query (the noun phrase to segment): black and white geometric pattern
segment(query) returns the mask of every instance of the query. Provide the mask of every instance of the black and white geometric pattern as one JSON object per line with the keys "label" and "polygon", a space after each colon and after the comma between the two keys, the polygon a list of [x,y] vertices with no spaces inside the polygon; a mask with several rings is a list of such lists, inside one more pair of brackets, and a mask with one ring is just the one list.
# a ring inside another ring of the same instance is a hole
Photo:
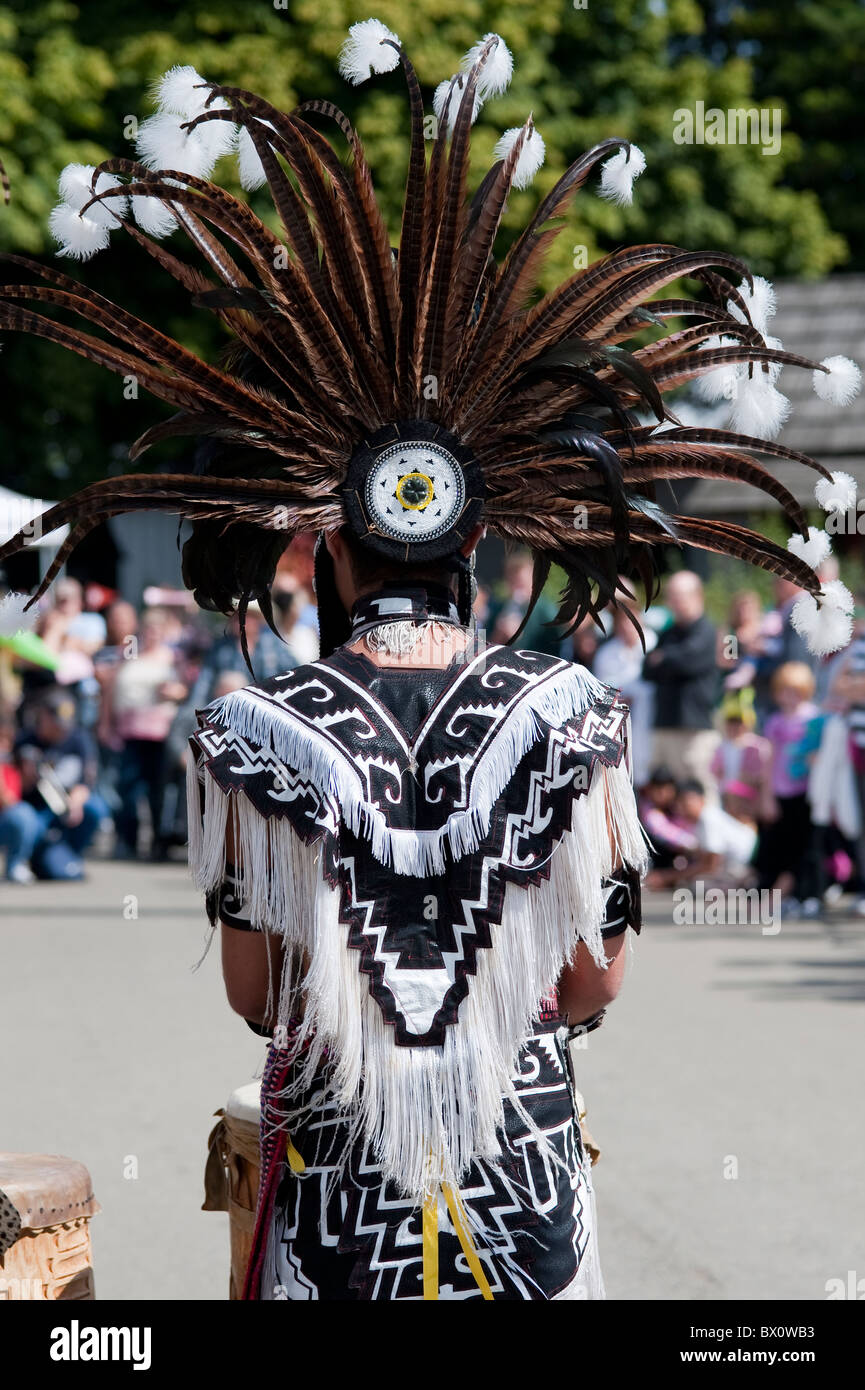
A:
{"label": "black and white geometric pattern", "polygon": [[[577,1277],[592,1240],[591,1181],[575,1115],[561,1020],[547,1019],[521,1051],[514,1081],[521,1104],[549,1143],[558,1163],[539,1144],[511,1104],[506,1104],[502,1156],[497,1164],[475,1161],[459,1188],[476,1249],[494,1300],[549,1300],[569,1287]],[[306,1170],[297,1176],[286,1163],[274,1203],[260,1290],[261,1299],[316,1300],[420,1300],[423,1296],[422,1212],[383,1180],[366,1140],[355,1141],[347,1165],[341,1160],[350,1139],[347,1127],[328,1098],[324,1079],[307,1121],[291,1135]],[[444,1198],[439,1196],[439,1298],[456,1301],[482,1298],[453,1227]]]}
{"label": "black and white geometric pattern", "polygon": [[[272,736],[281,728],[308,737],[349,781],[357,783],[363,803],[380,811],[390,831],[438,832],[447,821],[472,805],[473,787],[497,738],[521,707],[577,669],[567,662],[535,653],[489,647],[466,663],[453,662],[448,684],[419,730],[405,730],[396,716],[362,684],[356,658],[342,648],[332,656],[234,693],[200,713],[201,727],[195,736],[212,776],[224,790],[242,790],[262,815],[289,814],[301,832],[307,828],[308,809],[298,814],[294,802],[306,792],[303,780],[276,748],[245,739],[221,721],[220,712],[246,705]],[[617,764],[622,756],[622,731],[628,712],[614,691],[594,681],[597,696],[572,724],[570,732],[594,758]],[[508,781],[517,769],[508,768]]]}
{"label": "black and white geometric pattern", "polygon": [[[362,664],[346,650],[240,693],[269,727],[313,735],[327,747],[326,774],[312,765],[299,771],[300,755],[283,758],[275,736],[269,744],[253,740],[227,724],[215,713],[204,711],[194,742],[221,790],[242,793],[264,818],[287,818],[303,841],[322,840],[324,874],[340,894],[340,921],[349,928],[348,946],[359,953],[358,965],[399,1046],[440,1046],[468,992],[479,952],[490,948],[493,928],[501,923],[506,891],[523,891],[548,878],[555,848],[570,825],[574,802],[588,793],[596,763],[616,767],[623,757],[627,710],[614,691],[598,686],[591,701],[578,715],[536,737],[517,763],[506,766],[500,790],[481,823],[476,806],[476,783],[489,776],[486,761],[501,733],[507,734],[523,703],[572,668],[568,663],[534,653],[492,647],[465,665],[455,664],[418,728],[405,728],[399,717],[408,686],[389,679],[391,709],[364,684]],[[346,824],[344,788],[355,781],[363,804],[380,815],[388,832],[424,837],[441,847],[439,870],[397,874],[382,859],[365,823],[355,831]],[[475,835],[471,852],[456,856],[448,830],[459,815]],[[222,897],[222,916],[243,917],[227,882]],[[329,775],[335,767],[345,773],[340,797]]]}

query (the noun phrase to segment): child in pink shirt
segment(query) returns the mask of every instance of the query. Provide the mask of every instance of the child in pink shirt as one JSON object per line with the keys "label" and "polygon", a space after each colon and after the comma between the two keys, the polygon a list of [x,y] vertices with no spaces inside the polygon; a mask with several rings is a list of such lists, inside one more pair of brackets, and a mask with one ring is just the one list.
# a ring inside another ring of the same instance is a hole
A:
{"label": "child in pink shirt", "polygon": [[812,824],[807,792],[810,761],[819,745],[823,717],[813,701],[815,678],[809,667],[800,661],[781,664],[773,676],[770,689],[776,709],[767,720],[764,732],[772,748],[771,787],[775,803],[774,815],[762,833],[758,854],[761,888],[778,888],[787,896],[781,912],[794,916],[804,907],[807,916],[819,913],[823,884],[819,848]]}

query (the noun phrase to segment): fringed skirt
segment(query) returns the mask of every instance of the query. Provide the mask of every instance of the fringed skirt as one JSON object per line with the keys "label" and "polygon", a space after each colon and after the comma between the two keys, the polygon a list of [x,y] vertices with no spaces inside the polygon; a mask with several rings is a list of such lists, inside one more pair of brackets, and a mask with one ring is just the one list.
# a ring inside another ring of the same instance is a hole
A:
{"label": "fringed skirt", "polygon": [[308,1097],[303,1121],[289,1136],[279,1122],[278,1094],[291,1072],[272,1048],[262,1087],[262,1178],[255,1240],[243,1297],[266,1300],[537,1300],[603,1298],[604,1294],[598,1259],[590,1161],[581,1139],[567,1052],[567,1031],[560,1017],[543,1015],[520,1055],[514,1082],[522,1106],[547,1143],[545,1148],[513,1105],[506,1100],[499,1161],[475,1161],[457,1192],[446,1187],[423,1207],[415,1207],[382,1177],[370,1148],[364,1140],[351,1141],[348,1125],[329,1097],[325,1073]]}

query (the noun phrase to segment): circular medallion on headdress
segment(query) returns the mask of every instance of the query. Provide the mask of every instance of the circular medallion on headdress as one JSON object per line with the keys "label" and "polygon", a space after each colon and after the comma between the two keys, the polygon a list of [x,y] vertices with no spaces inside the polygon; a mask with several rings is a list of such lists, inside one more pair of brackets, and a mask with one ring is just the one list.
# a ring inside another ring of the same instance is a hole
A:
{"label": "circular medallion on headdress", "polygon": [[343,493],[349,521],[358,538],[383,554],[409,562],[432,560],[455,553],[480,517],[483,503],[482,475],[470,452],[452,434],[432,422],[415,420],[385,427],[363,445],[351,460]]}

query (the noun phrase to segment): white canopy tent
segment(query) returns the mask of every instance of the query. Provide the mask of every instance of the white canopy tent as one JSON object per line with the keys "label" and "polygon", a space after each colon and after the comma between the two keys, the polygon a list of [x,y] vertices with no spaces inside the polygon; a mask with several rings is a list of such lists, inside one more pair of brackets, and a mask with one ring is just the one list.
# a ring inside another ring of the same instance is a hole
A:
{"label": "white canopy tent", "polygon": [[4,487],[0,486],[0,540],[5,541],[22,528],[32,526],[32,538],[27,547],[38,549],[40,578],[45,573],[58,549],[68,534],[69,527],[65,525],[44,534],[38,519],[56,503],[38,498],[31,498]]}
{"label": "white canopy tent", "polygon": [[[117,590],[136,604],[140,603],[144,588],[151,584],[182,587],[177,517],[158,513],[137,513],[111,518],[107,526],[118,551]],[[43,535],[38,518],[55,504],[51,501],[25,496],[0,485],[0,543],[25,527],[32,527],[32,538],[26,547],[38,551],[40,579],[44,575],[58,549],[68,534],[69,527],[65,525]],[[188,525],[181,528],[181,540],[188,534]]]}

